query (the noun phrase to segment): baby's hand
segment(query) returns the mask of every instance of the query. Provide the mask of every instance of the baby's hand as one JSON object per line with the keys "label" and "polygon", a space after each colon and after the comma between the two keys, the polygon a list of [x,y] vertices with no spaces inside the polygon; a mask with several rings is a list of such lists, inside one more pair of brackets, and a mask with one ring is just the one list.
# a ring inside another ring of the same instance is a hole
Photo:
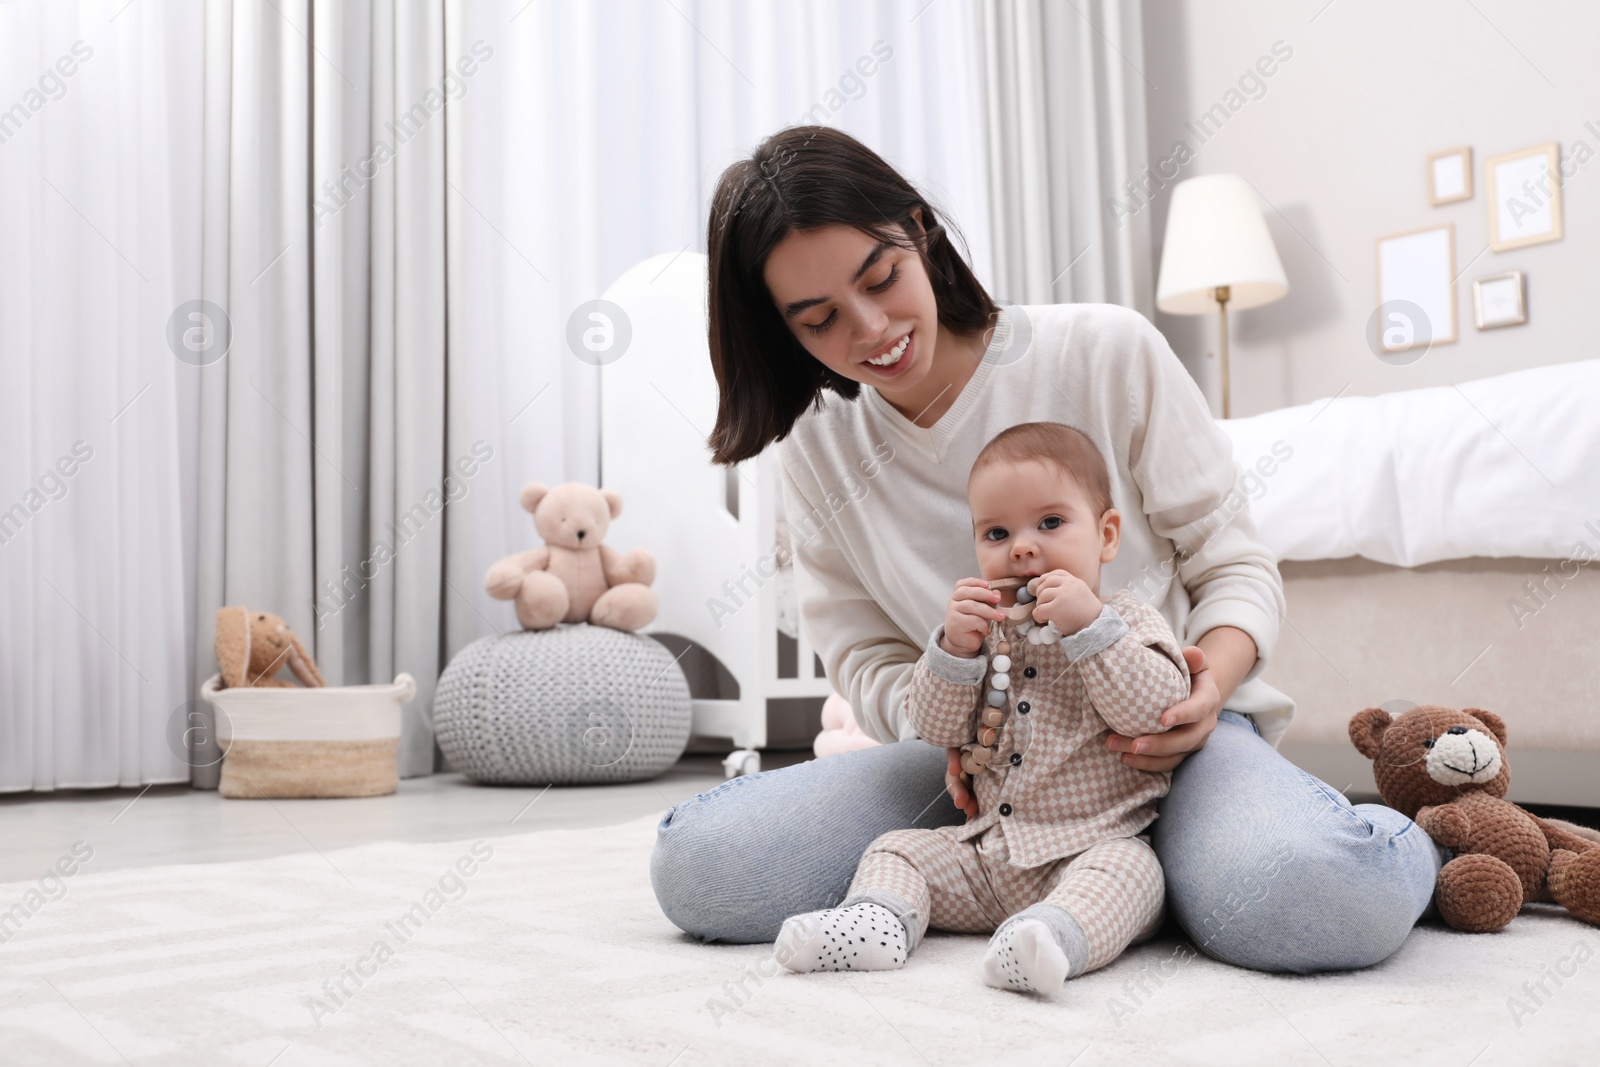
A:
{"label": "baby's hand", "polygon": [[1052,622],[1065,636],[1076,633],[1092,623],[1100,615],[1104,604],[1082,579],[1063,569],[1057,569],[1048,572],[1033,581],[1030,587],[1038,598],[1032,614],[1035,621],[1042,624]]}
{"label": "baby's hand", "polygon": [[994,620],[1004,619],[1005,613],[996,606],[1000,593],[990,589],[987,581],[980,578],[965,578],[958,582],[948,604],[940,647],[949,654],[965,658],[974,657],[984,646],[984,638]]}

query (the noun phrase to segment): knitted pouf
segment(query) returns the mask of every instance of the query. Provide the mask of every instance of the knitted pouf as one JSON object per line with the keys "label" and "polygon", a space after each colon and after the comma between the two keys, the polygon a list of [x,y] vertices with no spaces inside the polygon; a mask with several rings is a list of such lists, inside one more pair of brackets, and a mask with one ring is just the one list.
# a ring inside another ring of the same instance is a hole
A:
{"label": "knitted pouf", "polygon": [[652,778],[673,765],[685,749],[691,722],[690,690],[682,670],[663,645],[649,637],[585,623],[483,637],[455,654],[439,679],[432,709],[437,743],[454,768],[480,782],[511,785],[625,782]]}

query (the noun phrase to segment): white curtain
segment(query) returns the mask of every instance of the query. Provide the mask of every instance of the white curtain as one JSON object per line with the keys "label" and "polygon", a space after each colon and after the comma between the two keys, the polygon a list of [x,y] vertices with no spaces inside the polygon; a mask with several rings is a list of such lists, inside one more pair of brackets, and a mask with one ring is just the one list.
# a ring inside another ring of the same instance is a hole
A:
{"label": "white curtain", "polygon": [[1132,307],[1149,317],[1155,314],[1149,213],[1118,210],[1114,202],[1129,200],[1127,183],[1140,181],[1147,160],[1145,94],[1149,84],[1142,53],[1141,4],[1112,0],[1061,3],[1056,0],[978,0],[983,101],[994,251],[995,297],[1011,303],[1105,302]]}
{"label": "white curtain", "polygon": [[[330,685],[385,681],[406,670],[419,682],[402,737],[402,774],[432,771],[431,692],[448,657],[475,637],[516,626],[511,607],[481,592],[488,564],[538,540],[515,499],[524,481],[600,480],[597,399],[605,373],[567,350],[567,319],[632,264],[660,252],[704,251],[706,210],[719,173],[783,125],[820,121],[853,133],[914,181],[964,234],[977,275],[1005,300],[1105,299],[1138,305],[1149,278],[1132,233],[1106,231],[1099,208],[1142,147],[1141,97],[1099,33],[1137,57],[1137,12],[1090,4],[1100,32],[1051,5],[880,0],[876,2],[475,3],[464,0],[209,0],[204,4],[0,4],[2,69],[46,74],[80,37],[95,51],[12,132],[0,115],[0,354],[5,372],[0,507],[24,506],[11,535],[0,516],[0,789],[178,782],[215,783],[211,749],[189,752],[169,736],[213,663],[213,612],[239,602],[281,614],[307,640]],[[175,311],[189,328],[227,337],[227,349],[167,344]],[[57,488],[51,469],[81,438],[94,454]],[[1061,255],[1093,237],[1097,248],[1060,278]],[[22,94],[29,81],[16,75],[0,91]],[[189,320],[198,299],[221,313]]]}
{"label": "white curtain", "polygon": [[173,309],[199,293],[199,171],[200,19],[176,6],[107,3],[0,3],[0,791],[123,786],[188,780],[187,760],[167,743],[167,724],[190,697],[193,584],[192,497],[185,497],[183,473],[194,468],[193,405],[195,368],[176,359],[165,338]]}
{"label": "white curtain", "polygon": [[597,394],[606,376],[630,372],[626,358],[603,368],[579,361],[566,346],[567,319],[632,265],[655,254],[705,250],[707,211],[719,174],[771,133],[801,122],[827,123],[854,135],[897,167],[960,227],[981,279],[990,276],[988,197],[974,4],[962,2],[807,2],[756,5],[742,1],[603,2],[464,6],[460,39],[489,41],[496,51],[451,125],[451,189],[450,351],[469,356],[451,382],[451,421],[470,424],[495,443],[498,457],[459,508],[472,543],[468,566],[446,593],[446,612],[466,626],[514,628],[512,608],[481,592],[481,573],[495,558],[539,543],[515,496],[525,480],[597,482],[604,448],[597,448]]}
{"label": "white curtain", "polygon": [[[419,696],[406,709],[399,759],[403,776],[432,773],[434,752],[428,709],[446,648],[474,635],[446,632],[440,601],[450,498],[463,479],[453,464],[474,459],[446,426],[446,113],[463,78],[447,45],[444,4],[343,0],[211,0],[206,7],[204,297],[225,310],[233,333],[230,351],[201,370],[197,681],[216,669],[212,649],[215,607],[240,604],[278,614],[308,642],[328,685],[386,682],[403,670],[416,678]],[[195,783],[214,785],[216,766],[200,758]]]}

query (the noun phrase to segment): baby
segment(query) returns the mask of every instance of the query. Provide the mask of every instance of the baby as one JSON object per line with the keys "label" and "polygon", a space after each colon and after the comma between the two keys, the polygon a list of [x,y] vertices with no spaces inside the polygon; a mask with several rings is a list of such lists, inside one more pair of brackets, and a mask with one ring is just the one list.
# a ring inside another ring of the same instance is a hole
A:
{"label": "baby", "polygon": [[870,842],[840,907],[789,917],[778,935],[774,957],[792,972],[900,968],[929,928],[992,935],[982,965],[983,980],[994,987],[1039,992],[1058,991],[1067,979],[1104,965],[1160,927],[1164,898],[1163,874],[1145,831],[1170,785],[1170,774],[1131,769],[1105,743],[1111,732],[1132,736],[1162,732],[1161,714],[1190,695],[1189,671],[1176,637],[1158,611],[1127,589],[1101,601],[1101,566],[1116,557],[1121,533],[1104,458],[1087,436],[1063,424],[1033,421],[1001,432],[980,451],[967,482],[977,560],[983,577],[961,579],[912,674],[904,709],[923,740],[942,747],[962,746],[962,766],[971,775],[980,815],[960,826],[890,831]]}

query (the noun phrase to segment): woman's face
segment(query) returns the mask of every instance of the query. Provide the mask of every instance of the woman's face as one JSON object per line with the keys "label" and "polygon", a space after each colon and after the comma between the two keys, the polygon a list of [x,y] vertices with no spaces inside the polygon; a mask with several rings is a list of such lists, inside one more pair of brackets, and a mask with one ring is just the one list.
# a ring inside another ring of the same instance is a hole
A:
{"label": "woman's face", "polygon": [[[763,277],[782,317],[807,351],[835,373],[892,394],[912,394],[928,377],[940,331],[936,300],[922,258],[916,251],[879,241],[850,226],[832,225],[807,231],[793,230],[768,254]],[[867,362],[877,357],[883,365]],[[920,227],[921,213],[914,214]]]}

